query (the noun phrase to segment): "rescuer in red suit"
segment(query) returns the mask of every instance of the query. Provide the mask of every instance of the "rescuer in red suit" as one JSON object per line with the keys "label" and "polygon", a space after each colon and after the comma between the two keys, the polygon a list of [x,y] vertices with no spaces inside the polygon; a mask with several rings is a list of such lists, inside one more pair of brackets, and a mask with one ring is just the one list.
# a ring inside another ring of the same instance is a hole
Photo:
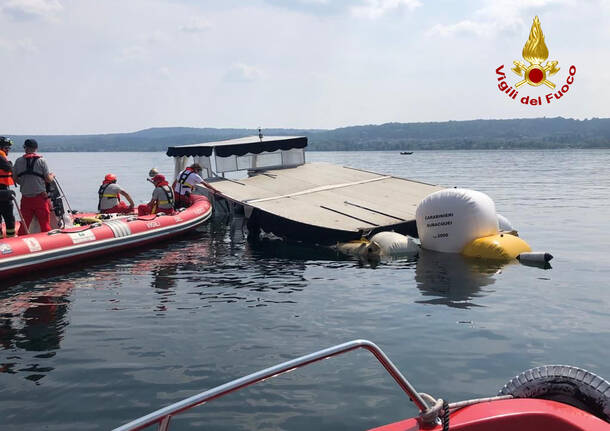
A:
{"label": "rescuer in red suit", "polygon": [[[20,187],[20,191],[22,195],[21,204],[21,212],[24,220],[25,226],[29,226],[35,215],[39,223],[41,232],[46,232],[51,230],[50,220],[51,204],[47,194],[47,185],[54,181],[54,174],[50,172],[46,162],[41,155],[37,154],[38,144],[35,139],[27,139],[24,143],[25,154],[16,160],[13,171],[13,175],[16,182]],[[26,233],[23,223],[19,230],[19,236]]]}

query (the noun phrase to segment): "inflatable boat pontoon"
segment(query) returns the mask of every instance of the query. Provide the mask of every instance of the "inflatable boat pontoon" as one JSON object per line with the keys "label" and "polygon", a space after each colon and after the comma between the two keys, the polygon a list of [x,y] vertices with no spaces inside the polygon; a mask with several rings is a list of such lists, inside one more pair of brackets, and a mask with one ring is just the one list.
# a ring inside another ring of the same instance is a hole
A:
{"label": "inflatable boat pontoon", "polygon": [[0,239],[0,280],[35,271],[68,265],[84,259],[160,241],[180,234],[197,227],[211,217],[212,206],[206,197],[193,195],[193,205],[173,215],[158,214],[145,216],[129,215],[114,215],[107,219],[100,219],[96,222],[93,214],[76,213],[70,216],[74,221],[87,220],[90,224],[9,238]]}

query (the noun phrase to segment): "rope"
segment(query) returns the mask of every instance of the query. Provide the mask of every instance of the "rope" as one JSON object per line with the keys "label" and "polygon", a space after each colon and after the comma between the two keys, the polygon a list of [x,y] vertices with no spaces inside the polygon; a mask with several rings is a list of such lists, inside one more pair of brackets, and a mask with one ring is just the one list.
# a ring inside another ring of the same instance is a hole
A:
{"label": "rope", "polygon": [[433,425],[437,425],[437,419],[441,420],[443,431],[449,431],[450,411],[449,404],[441,398],[437,399],[425,393],[420,393],[421,396],[427,404],[432,405],[428,409],[421,413],[420,416],[424,424]]}
{"label": "rope", "polygon": [[510,399],[514,397],[511,395],[507,395],[490,397],[467,400],[453,403],[449,403],[440,398],[436,399],[430,395],[425,393],[420,393],[420,395],[430,407],[419,414],[424,424],[433,425],[437,425],[437,419],[440,419],[443,431],[449,431],[450,413],[461,408],[472,405],[487,402]]}
{"label": "rope", "polygon": [[437,418],[441,420],[443,431],[449,431],[450,413],[464,407],[476,404],[500,400],[505,400],[515,398],[511,395],[506,395],[466,400],[453,403],[449,403],[441,398],[437,399],[426,393],[420,393],[421,398],[426,402],[426,404],[432,406],[420,413],[420,417],[424,424],[435,426],[437,423]]}
{"label": "rope", "polygon": [[55,229],[47,232],[47,235],[63,234],[78,233],[86,231],[102,225],[101,221],[100,223],[95,223],[87,225],[85,228],[76,231],[74,230],[67,231],[62,229]]}
{"label": "rope", "polygon": [[502,396],[497,396],[482,398],[467,400],[462,401],[449,404],[449,410],[453,411],[470,405],[481,403],[494,401],[501,400],[511,399],[514,397],[511,395],[504,395]]}
{"label": "rope", "polygon": [[444,401],[441,399],[436,399],[430,395],[425,393],[420,393],[420,395],[424,400],[427,404],[431,406],[420,414],[422,421],[426,424],[432,425],[436,424],[436,419],[439,418],[442,410]]}
{"label": "rope", "polygon": [[441,419],[442,423],[443,431],[449,431],[449,427],[450,413],[449,406],[448,402],[443,400],[442,409],[442,415]]}
{"label": "rope", "polygon": [[[134,220],[143,221],[150,221],[154,220],[160,216],[156,213],[155,214],[151,214],[149,215],[153,217],[151,218],[143,218],[140,216],[139,216]],[[133,220],[127,220],[130,221],[135,221]]]}

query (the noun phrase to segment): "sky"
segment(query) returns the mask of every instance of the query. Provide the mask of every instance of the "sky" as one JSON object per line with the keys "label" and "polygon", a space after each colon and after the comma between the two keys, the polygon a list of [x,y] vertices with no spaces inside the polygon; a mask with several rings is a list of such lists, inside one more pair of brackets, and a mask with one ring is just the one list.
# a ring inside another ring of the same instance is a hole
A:
{"label": "sky", "polygon": [[[610,117],[610,0],[513,0],[479,1],[355,0],[0,0],[0,134],[76,134],[130,132],[151,127],[320,128],[328,129],[363,124],[562,116],[572,118]],[[539,16],[551,60],[557,60],[560,71],[548,79],[559,87],[565,84],[571,64],[576,67],[574,81],[562,98],[540,106],[523,105],[518,99],[523,95],[542,98],[552,91],[546,87],[521,86],[516,101],[499,91],[496,68],[503,64],[507,83],[512,86],[521,79],[510,70],[515,59],[526,63],[521,54],[535,16]]]}

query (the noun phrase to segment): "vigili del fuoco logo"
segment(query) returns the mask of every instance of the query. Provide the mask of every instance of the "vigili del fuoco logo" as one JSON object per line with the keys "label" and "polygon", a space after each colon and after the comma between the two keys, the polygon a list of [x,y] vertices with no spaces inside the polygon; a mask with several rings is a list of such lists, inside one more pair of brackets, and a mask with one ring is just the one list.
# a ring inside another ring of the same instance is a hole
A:
{"label": "vigili del fuoco logo", "polygon": [[[574,81],[574,77],[576,73],[576,68],[573,64],[569,68],[569,74],[565,82],[561,87],[557,88],[551,77],[557,73],[560,69],[556,60],[547,61],[549,53],[541,27],[539,18],[535,16],[528,39],[522,51],[523,59],[529,63],[529,66],[518,60],[513,61],[514,66],[511,70],[521,79],[512,86],[507,81],[507,77],[504,71],[504,65],[500,65],[496,70],[499,90],[514,100],[519,100],[523,105],[538,106],[560,100],[569,90]],[[518,99],[519,91],[525,92],[529,87],[521,87],[525,84],[534,87],[539,87],[543,84],[553,91],[543,95],[529,94],[523,94]]]}

